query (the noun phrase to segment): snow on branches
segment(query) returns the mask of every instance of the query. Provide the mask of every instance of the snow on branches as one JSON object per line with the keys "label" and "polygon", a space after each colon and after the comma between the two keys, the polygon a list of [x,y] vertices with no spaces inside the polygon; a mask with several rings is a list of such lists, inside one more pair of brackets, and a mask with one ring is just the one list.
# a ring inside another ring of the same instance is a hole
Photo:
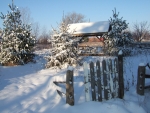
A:
{"label": "snow on branches", "polygon": [[110,54],[111,52],[114,48],[121,47],[122,47],[132,42],[131,35],[130,33],[125,30],[128,28],[128,23],[126,23],[126,20],[123,20],[123,17],[119,18],[119,11],[117,14],[116,10],[117,9],[113,10],[113,15],[112,19],[111,16],[109,22],[110,22],[111,28],[110,32],[108,32],[108,37],[106,37],[105,44],[106,48],[107,47],[109,51]]}
{"label": "snow on branches", "polygon": [[22,64],[27,63],[28,60],[29,62],[29,58],[28,54],[31,54],[35,43],[35,38],[31,36],[30,31],[31,33],[31,25],[23,25],[21,19],[20,20],[21,15],[20,11],[12,2],[12,5],[9,5],[9,7],[11,11],[8,11],[8,14],[5,15],[1,13],[2,15],[0,16],[3,21],[3,25],[4,27],[2,33],[1,51],[0,58],[0,64],[5,65],[8,63],[17,64]]}
{"label": "snow on branches", "polygon": [[68,27],[66,25],[65,27],[63,23],[62,23],[59,28],[59,30],[52,30],[54,31],[54,35],[53,33],[51,40],[52,44],[52,52],[51,50],[52,54],[50,56],[46,57],[48,61],[46,65],[46,68],[55,67],[55,66],[61,68],[65,65],[63,64],[72,65],[76,64],[77,54],[76,55],[77,51],[77,46],[78,40],[73,38],[71,34],[71,33],[66,32],[68,31]]}

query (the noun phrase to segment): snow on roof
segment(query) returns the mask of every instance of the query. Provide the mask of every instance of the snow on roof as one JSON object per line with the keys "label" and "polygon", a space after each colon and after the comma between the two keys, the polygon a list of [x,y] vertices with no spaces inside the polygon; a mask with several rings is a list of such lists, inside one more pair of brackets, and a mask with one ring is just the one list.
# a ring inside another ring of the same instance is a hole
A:
{"label": "snow on roof", "polygon": [[78,35],[81,34],[79,35],[84,34],[96,34],[100,33],[98,34],[108,32],[110,27],[109,21],[100,21],[98,22],[93,22],[85,23],[81,23],[69,24],[68,27],[69,27],[68,32],[73,34],[74,35]]}

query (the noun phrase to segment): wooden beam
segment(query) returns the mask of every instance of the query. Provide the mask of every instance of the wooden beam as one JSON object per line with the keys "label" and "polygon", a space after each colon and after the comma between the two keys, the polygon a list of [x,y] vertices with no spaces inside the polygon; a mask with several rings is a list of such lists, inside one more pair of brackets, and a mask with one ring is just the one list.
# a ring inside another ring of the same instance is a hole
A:
{"label": "wooden beam", "polygon": [[145,78],[150,78],[150,75],[146,75],[145,73]]}
{"label": "wooden beam", "polygon": [[144,89],[146,89],[150,88],[150,84],[149,86],[145,86]]}
{"label": "wooden beam", "polygon": [[77,54],[80,56],[107,56],[104,54]]}
{"label": "wooden beam", "polygon": [[109,33],[107,32],[98,32],[96,33],[77,33],[79,34],[75,33],[77,34],[72,34],[73,37],[79,37],[92,36],[100,36],[106,33]]}

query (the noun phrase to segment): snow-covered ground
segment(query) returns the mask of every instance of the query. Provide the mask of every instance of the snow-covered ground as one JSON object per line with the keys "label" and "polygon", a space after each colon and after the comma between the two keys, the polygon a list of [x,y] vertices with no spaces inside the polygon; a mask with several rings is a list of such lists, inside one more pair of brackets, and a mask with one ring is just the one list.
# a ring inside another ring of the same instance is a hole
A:
{"label": "snow-covered ground", "polygon": [[[36,58],[37,63],[30,63],[25,65],[19,66],[10,67],[0,66],[0,113],[150,113],[150,89],[145,90],[145,96],[139,96],[136,92],[136,88],[137,70],[139,63],[145,63],[150,62],[150,55],[143,54],[130,57],[127,57],[124,61],[125,71],[124,69],[125,88],[130,90],[129,91],[125,90],[124,99],[115,98],[107,101],[99,102],[89,101],[91,102],[85,102],[85,97],[83,79],[83,67],[79,66],[74,69],[74,87],[75,105],[73,106],[66,104],[64,97],[61,97],[57,94],[56,89],[63,91],[65,91],[65,87],[60,88],[53,83],[53,81],[65,81],[66,69],[59,70],[53,69],[45,69],[45,64],[46,62],[43,57],[50,52],[48,50],[35,51],[36,55],[37,54]],[[86,57],[85,60],[99,59],[99,57]],[[150,86],[150,80],[146,80],[146,84]],[[129,88],[127,86],[129,82]]]}

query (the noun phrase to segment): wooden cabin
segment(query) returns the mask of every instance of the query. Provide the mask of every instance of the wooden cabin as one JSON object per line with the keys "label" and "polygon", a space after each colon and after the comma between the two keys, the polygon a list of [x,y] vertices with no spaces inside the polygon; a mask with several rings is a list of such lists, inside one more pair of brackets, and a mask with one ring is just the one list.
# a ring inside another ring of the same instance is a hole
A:
{"label": "wooden cabin", "polygon": [[[89,42],[84,42],[79,44],[78,47],[78,54],[84,53],[93,54],[99,54],[101,49],[104,45],[104,38],[105,34],[106,34],[111,30],[111,26],[109,22],[110,21],[98,21],[100,22],[95,22],[81,23],[69,24],[68,27],[68,32],[72,34],[73,37],[89,37]],[[98,39],[95,39],[96,38]]]}

